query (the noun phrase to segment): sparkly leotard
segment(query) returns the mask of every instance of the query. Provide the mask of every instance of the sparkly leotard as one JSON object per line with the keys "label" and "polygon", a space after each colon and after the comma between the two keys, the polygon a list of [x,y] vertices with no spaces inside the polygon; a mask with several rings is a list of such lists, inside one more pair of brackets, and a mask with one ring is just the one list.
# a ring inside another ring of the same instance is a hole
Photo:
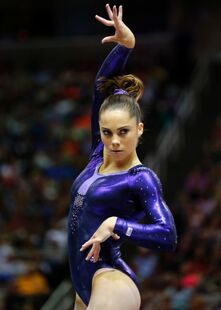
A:
{"label": "sparkly leotard", "polygon": [[[131,168],[127,171],[102,175],[98,172],[103,160],[103,146],[99,134],[98,113],[100,106],[103,101],[103,96],[96,87],[99,77],[104,76],[121,75],[131,50],[118,44],[110,53],[105,60],[98,73],[96,79],[92,113],[92,153],[88,165],[76,179],[73,184],[71,190],[71,204],[69,213],[68,228],[68,244],[70,268],[72,281],[74,288],[85,304],[88,305],[91,293],[92,278],[95,272],[101,268],[115,268],[120,270],[128,275],[139,286],[136,276],[129,266],[121,259],[120,245],[128,238],[133,241],[138,245],[155,250],[173,251],[176,246],[176,230],[173,217],[162,197],[162,190],[160,182],[155,173],[141,164]],[[120,240],[115,240],[111,237],[101,244],[101,250],[98,262],[94,263],[85,259],[90,248],[80,253],[81,247],[94,233],[104,220],[112,216],[117,216],[117,221],[114,228],[114,232],[120,236]],[[145,217],[145,224],[140,221]]]}

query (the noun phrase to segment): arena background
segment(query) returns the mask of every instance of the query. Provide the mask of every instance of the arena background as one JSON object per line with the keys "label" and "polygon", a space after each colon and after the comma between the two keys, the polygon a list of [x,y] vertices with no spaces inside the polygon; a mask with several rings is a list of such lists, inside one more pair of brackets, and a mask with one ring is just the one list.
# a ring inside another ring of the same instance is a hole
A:
{"label": "arena background", "polygon": [[[94,18],[95,13],[105,17],[104,1],[59,1],[1,0],[0,5],[0,229],[0,309],[35,309],[73,309],[74,293],[71,287],[67,256],[66,229],[70,187],[74,179],[86,164],[90,145],[90,106],[95,72],[113,45],[101,45],[101,39],[113,31],[98,23]],[[145,92],[141,103],[144,115],[145,131],[142,143],[138,148],[139,156],[144,163],[156,171],[162,181],[165,199],[174,215],[178,233],[178,247],[174,253],[158,253],[140,248],[128,241],[123,248],[123,257],[138,275],[142,284],[142,309],[202,310],[221,309],[221,253],[220,249],[221,231],[221,112],[220,103],[221,59],[220,55],[221,1],[162,1],[138,1],[110,1],[111,5],[124,4],[124,22],[129,25],[136,35],[137,43],[126,68],[127,72],[133,72],[142,78],[145,84]]]}

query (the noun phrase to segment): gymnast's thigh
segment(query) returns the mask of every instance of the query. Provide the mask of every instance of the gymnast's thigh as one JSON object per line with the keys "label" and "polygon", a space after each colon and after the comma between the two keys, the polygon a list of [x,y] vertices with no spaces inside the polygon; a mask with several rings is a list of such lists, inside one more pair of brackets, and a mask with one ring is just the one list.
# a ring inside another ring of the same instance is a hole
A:
{"label": "gymnast's thigh", "polygon": [[94,275],[92,285],[92,291],[90,300],[87,310],[97,310],[101,309],[110,310],[114,309],[117,310],[139,310],[141,302],[139,290],[134,282],[128,275],[121,271],[117,269],[111,268],[104,268],[98,270]]}
{"label": "gymnast's thigh", "polygon": [[87,307],[86,306],[82,300],[76,292],[75,301],[75,303],[74,310],[86,310]]}

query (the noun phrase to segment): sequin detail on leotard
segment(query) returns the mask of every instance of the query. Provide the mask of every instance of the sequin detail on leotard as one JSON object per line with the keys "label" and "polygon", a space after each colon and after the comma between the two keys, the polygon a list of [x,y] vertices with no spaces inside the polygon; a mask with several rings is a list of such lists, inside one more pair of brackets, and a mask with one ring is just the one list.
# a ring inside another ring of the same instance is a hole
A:
{"label": "sequin detail on leotard", "polygon": [[97,175],[98,166],[95,170],[93,175],[85,181],[82,184],[78,190],[72,206],[71,205],[72,215],[71,213],[72,220],[70,225],[72,234],[75,232],[78,224],[78,220],[79,214],[83,206],[85,200],[85,196],[89,188],[94,181],[100,177],[102,176],[98,174]]}
{"label": "sequin detail on leotard", "polygon": [[70,224],[71,232],[73,235],[76,230],[78,223],[78,217],[80,210],[81,209],[84,202],[84,196],[77,193],[76,197],[75,198],[72,206],[71,207],[72,212],[71,216],[72,220]]}

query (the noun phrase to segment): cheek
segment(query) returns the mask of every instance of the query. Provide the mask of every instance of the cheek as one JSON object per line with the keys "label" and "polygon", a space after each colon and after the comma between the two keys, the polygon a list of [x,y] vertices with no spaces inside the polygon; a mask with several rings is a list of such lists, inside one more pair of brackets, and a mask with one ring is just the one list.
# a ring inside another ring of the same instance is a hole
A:
{"label": "cheek", "polygon": [[135,134],[133,135],[129,138],[128,139],[126,143],[127,145],[133,148],[135,148],[138,142],[138,136]]}
{"label": "cheek", "polygon": [[103,144],[107,146],[110,142],[110,138],[109,140],[107,136],[106,138],[106,136],[101,134],[101,140],[103,143]]}
{"label": "cheek", "polygon": [[104,135],[101,135],[101,140],[105,145],[105,142],[106,140]]}

